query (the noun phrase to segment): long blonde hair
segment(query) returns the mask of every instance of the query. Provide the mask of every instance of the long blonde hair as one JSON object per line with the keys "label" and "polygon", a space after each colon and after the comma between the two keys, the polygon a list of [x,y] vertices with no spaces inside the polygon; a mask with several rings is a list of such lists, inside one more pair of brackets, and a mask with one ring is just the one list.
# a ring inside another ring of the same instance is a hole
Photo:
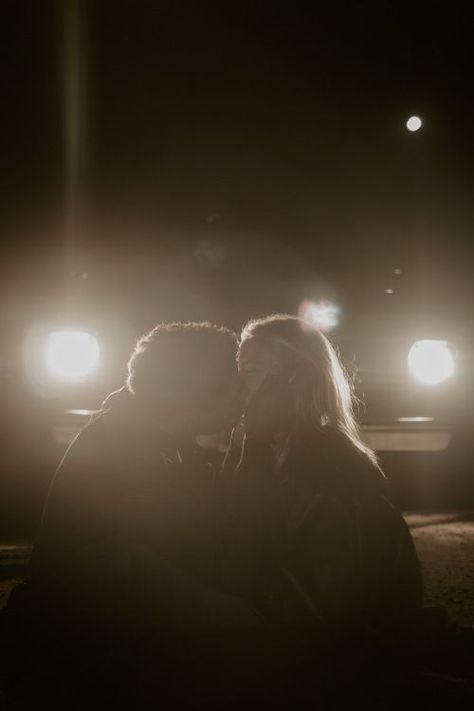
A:
{"label": "long blonde hair", "polygon": [[377,466],[377,459],[374,451],[362,441],[354,410],[356,399],[351,381],[347,375],[336,351],[324,334],[309,323],[294,316],[283,314],[278,314],[250,321],[243,329],[241,337],[241,345],[250,339],[261,340],[272,346],[278,351],[282,361],[294,366],[295,380],[295,408],[297,425],[321,431],[333,430],[343,435],[350,444]]}

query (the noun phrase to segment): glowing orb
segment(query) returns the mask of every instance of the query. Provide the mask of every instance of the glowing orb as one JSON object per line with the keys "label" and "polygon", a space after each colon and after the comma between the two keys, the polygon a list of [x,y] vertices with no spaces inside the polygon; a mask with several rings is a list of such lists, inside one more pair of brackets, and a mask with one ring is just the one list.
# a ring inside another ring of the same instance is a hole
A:
{"label": "glowing orb", "polygon": [[301,305],[299,311],[299,317],[313,326],[322,331],[331,331],[339,325],[340,308],[328,301],[315,302],[306,300]]}
{"label": "glowing orb", "polygon": [[425,385],[435,385],[444,381],[454,374],[455,367],[454,358],[451,349],[446,341],[436,340],[422,340],[414,343],[410,349],[408,357],[408,368],[413,377]]}
{"label": "glowing orb", "polygon": [[51,375],[62,381],[81,381],[93,372],[98,365],[100,356],[100,351],[98,343],[95,337],[89,333],[78,331],[61,331],[51,333],[45,345],[44,356],[46,365]]}
{"label": "glowing orb", "polygon": [[422,120],[417,116],[412,116],[407,120],[406,125],[407,129],[411,132],[415,132],[419,130],[422,126]]}

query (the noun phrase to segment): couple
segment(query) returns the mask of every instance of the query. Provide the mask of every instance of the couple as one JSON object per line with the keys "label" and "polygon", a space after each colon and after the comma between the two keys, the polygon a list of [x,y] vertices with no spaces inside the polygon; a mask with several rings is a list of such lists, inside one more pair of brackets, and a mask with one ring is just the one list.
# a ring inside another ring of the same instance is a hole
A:
{"label": "couple", "polygon": [[[75,684],[92,679],[110,701],[133,678],[132,688],[152,689],[170,706],[185,707],[186,700],[201,698],[203,703],[276,703],[276,698],[315,683],[315,668],[354,666],[369,649],[392,649],[405,634],[421,606],[421,576],[413,543],[402,517],[386,497],[385,480],[372,451],[361,440],[353,412],[353,394],[335,351],[325,336],[302,319],[279,314],[248,323],[239,340],[231,331],[208,324],[161,324],[139,341],[130,360],[127,384],[111,395],[70,446],[51,484],[26,586],[34,628],[64,679],[73,664]],[[223,463],[218,452],[198,446],[202,436],[231,434]]]}

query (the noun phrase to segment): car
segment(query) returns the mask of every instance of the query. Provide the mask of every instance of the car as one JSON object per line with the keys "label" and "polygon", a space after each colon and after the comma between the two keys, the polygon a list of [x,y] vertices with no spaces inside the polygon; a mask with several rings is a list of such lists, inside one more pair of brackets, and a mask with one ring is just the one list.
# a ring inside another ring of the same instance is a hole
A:
{"label": "car", "polygon": [[375,450],[389,479],[392,495],[402,508],[466,507],[474,503],[472,462],[473,448],[474,337],[470,323],[466,282],[454,287],[452,279],[463,271],[452,267],[444,286],[421,276],[410,260],[381,267],[380,259],[355,270],[337,263],[338,247],[326,251],[325,260],[307,259],[291,241],[278,241],[258,230],[221,228],[217,230],[194,227],[185,243],[168,237],[168,254],[153,252],[148,241],[138,258],[135,249],[105,263],[99,261],[70,276],[67,305],[58,316],[57,301],[65,302],[61,282],[47,285],[49,299],[23,313],[23,326],[0,370],[3,411],[0,421],[4,442],[2,469],[5,536],[29,537],[36,528],[49,482],[66,448],[109,393],[123,384],[127,374],[127,362],[137,338],[160,321],[206,319],[238,330],[250,318],[282,311],[297,314],[324,331],[339,351],[354,384],[363,437]]}

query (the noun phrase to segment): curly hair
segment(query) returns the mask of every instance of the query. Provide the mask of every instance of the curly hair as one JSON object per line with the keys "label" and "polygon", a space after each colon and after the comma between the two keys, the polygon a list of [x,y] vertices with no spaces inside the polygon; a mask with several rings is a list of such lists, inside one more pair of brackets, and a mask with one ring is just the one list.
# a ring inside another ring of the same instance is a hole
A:
{"label": "curly hair", "polygon": [[195,323],[174,322],[157,324],[150,332],[139,339],[128,364],[127,386],[131,393],[152,407],[155,411],[170,412],[182,411],[194,412],[200,409],[206,411],[212,410],[218,400],[219,394],[236,372],[236,358],[238,343],[236,334],[225,328],[216,326],[207,322]]}

